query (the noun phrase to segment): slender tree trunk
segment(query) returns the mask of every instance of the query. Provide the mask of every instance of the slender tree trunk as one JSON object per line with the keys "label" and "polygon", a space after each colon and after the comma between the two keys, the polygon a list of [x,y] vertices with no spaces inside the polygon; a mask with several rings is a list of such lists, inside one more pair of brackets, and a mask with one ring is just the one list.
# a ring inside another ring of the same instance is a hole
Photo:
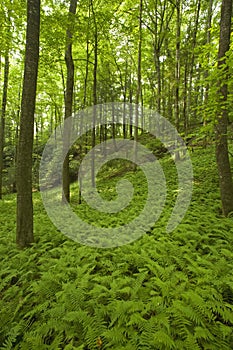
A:
{"label": "slender tree trunk", "polygon": [[[88,85],[89,67],[89,59],[90,55],[89,50],[89,41],[90,21],[90,14],[91,4],[89,0],[88,13],[88,26],[86,36],[86,64],[85,71],[84,88],[83,103],[82,108],[83,110],[86,106],[87,102],[87,89]],[[79,186],[78,203],[81,204],[82,202],[82,166],[80,163],[79,175],[80,173],[79,180]],[[82,135],[83,123],[83,115],[81,115],[81,119],[80,132]],[[82,155],[83,147],[81,143],[80,146],[80,158]],[[87,147],[85,144],[84,149],[85,155],[87,152]]]}
{"label": "slender tree trunk", "polygon": [[39,49],[40,14],[40,0],[28,0],[27,5],[27,22],[26,45],[24,76],[22,98],[20,125],[17,165],[17,220],[16,241],[19,246],[23,248],[29,245],[34,241],[33,232],[33,213],[32,190],[32,159],[33,145],[34,123],[34,116],[36,95],[37,75],[38,71]]}
{"label": "slender tree trunk", "polygon": [[[206,31],[206,44],[209,45],[210,45],[211,41],[211,32],[212,22],[213,4],[213,0],[209,0],[208,15],[207,14]],[[209,83],[207,82],[205,92],[205,104],[209,103],[208,102],[209,92]],[[207,68],[206,71],[204,73],[204,77],[207,81],[209,75],[209,72]],[[209,57],[210,59],[209,51],[208,51],[206,59],[207,59],[207,65],[209,65]],[[206,122],[206,118],[204,116],[204,120],[203,123],[205,126]]]}
{"label": "slender tree trunk", "polygon": [[201,5],[201,0],[198,0],[197,5],[195,20],[195,25],[193,31],[192,50],[190,65],[189,80],[188,100],[187,109],[186,119],[187,127],[188,127],[190,116],[192,101],[192,96],[193,86],[192,88],[193,82],[194,65],[195,61],[195,55],[196,41],[199,21]]}
{"label": "slender tree trunk", "polygon": [[64,102],[65,104],[66,98],[66,92],[65,79],[62,65],[60,66],[61,74],[61,79],[63,90]]}
{"label": "slender tree trunk", "polygon": [[[215,133],[216,131],[216,157],[219,175],[221,197],[223,214],[226,216],[233,211],[233,186],[232,177],[229,159],[227,134],[228,120],[228,111],[227,100],[228,90],[226,78],[224,78],[224,83],[220,77],[219,85],[219,105]],[[229,50],[230,44],[231,21],[232,11],[232,0],[222,0],[221,18],[220,27],[220,34],[218,58],[218,68],[220,72],[219,76],[227,75],[226,61],[225,56]]]}
{"label": "slender tree trunk", "polygon": [[132,79],[132,75],[131,66],[130,64],[129,80],[129,103],[131,104],[130,111],[130,118],[129,135],[130,139],[132,139],[133,135],[133,125],[132,127],[133,115],[132,107],[133,99],[133,92]]}
{"label": "slender tree trunk", "polygon": [[89,0],[88,13],[88,26],[86,36],[86,63],[85,72],[84,89],[83,104],[82,108],[84,108],[86,107],[87,95],[88,75],[89,77],[89,59],[90,55],[89,50],[89,40],[90,22],[90,16],[91,4]]}
{"label": "slender tree trunk", "polygon": [[163,116],[165,116],[166,106],[166,97],[165,99],[166,94],[164,93],[165,87],[165,81],[164,77],[165,71],[165,63],[163,62],[162,61],[161,77],[161,110],[162,108],[161,112]]}
{"label": "slender tree trunk", "polygon": [[179,90],[180,82],[180,52],[181,22],[181,5],[180,1],[182,0],[177,0],[176,3],[176,10],[177,14],[176,21],[176,61],[175,78],[176,82],[175,91],[175,121],[177,130],[179,130],[180,124],[180,117],[179,98],[180,94]]}
{"label": "slender tree trunk", "polygon": [[0,199],[2,199],[2,193],[3,167],[3,154],[5,139],[5,119],[7,100],[8,85],[9,75],[9,53],[8,49],[6,50],[5,59],[4,79],[3,93],[2,104],[1,116],[0,125]]}
{"label": "slender tree trunk", "polygon": [[187,57],[185,62],[184,77],[184,84],[183,101],[183,119],[184,125],[185,135],[187,134],[188,124],[187,107],[187,99],[188,81],[188,61]]}
{"label": "slender tree trunk", "polygon": [[127,131],[128,125],[126,125],[125,120],[125,114],[127,98],[128,79],[128,58],[126,57],[125,69],[124,86],[124,91],[123,95],[124,95],[123,99],[124,103],[124,107],[123,122],[123,138],[126,139],[127,139]]}
{"label": "slender tree trunk", "polygon": [[[72,114],[73,99],[74,87],[74,63],[72,53],[73,26],[74,20],[74,15],[76,14],[77,4],[77,0],[70,0],[69,16],[69,20],[68,27],[66,35],[66,48],[65,57],[67,72],[66,86],[65,101],[65,120],[67,120]],[[63,182],[63,190],[62,197],[63,201],[70,202],[70,190],[69,167],[69,151],[65,157],[63,165],[63,174],[62,178]],[[69,144],[71,128],[71,126],[69,122],[64,129],[64,149]]]}
{"label": "slender tree trunk", "polygon": [[95,13],[93,4],[93,0],[91,0],[91,5],[94,22],[94,59],[93,80],[93,102],[94,106],[93,110],[92,131],[92,165],[91,169],[92,177],[92,185],[94,188],[95,184],[95,154],[94,149],[96,141],[96,130],[95,126],[96,122],[96,113],[97,97],[97,79],[98,59],[98,30]]}
{"label": "slender tree trunk", "polygon": [[55,128],[54,123],[54,106],[51,106],[50,115],[50,134],[52,134]]}
{"label": "slender tree trunk", "polygon": [[141,89],[142,91],[141,84],[141,71],[142,51],[142,16],[143,6],[143,2],[144,1],[140,0],[139,17],[139,32],[138,51],[138,57],[137,76],[137,83],[136,102],[135,121],[134,135],[135,147],[135,162],[134,166],[136,171],[137,150],[138,133],[139,121],[139,106],[141,95]]}
{"label": "slender tree trunk", "polygon": [[172,108],[172,100],[173,102],[172,94],[172,90],[171,83],[172,82],[168,81],[168,93],[167,91],[168,96],[167,109],[167,117],[171,122],[172,120],[173,113]]}
{"label": "slender tree trunk", "polygon": [[[160,67],[160,59],[159,61],[160,49],[159,38],[160,33],[158,33],[158,17],[156,14],[154,21],[153,20],[154,28],[154,42],[153,44],[154,48],[154,53],[153,53],[155,68],[157,76],[157,84],[158,84],[156,100],[157,102],[157,109],[158,113],[161,113],[161,86]],[[155,7],[156,13],[158,10],[158,2],[159,1],[155,0]]]}
{"label": "slender tree trunk", "polygon": [[157,75],[157,82],[158,86],[157,93],[157,110],[160,115],[161,112],[161,94],[162,90],[161,81],[161,70],[160,65],[161,67],[160,57],[160,53],[158,49],[154,48],[154,56],[155,64]]}
{"label": "slender tree trunk", "polygon": [[[14,142],[15,148],[15,152],[13,161],[14,167],[15,169],[17,169],[17,164],[18,150],[19,132],[20,113],[21,111],[21,89],[22,91],[21,84],[20,83],[18,94],[18,99],[16,115],[16,126]],[[16,185],[17,179],[17,175],[15,170],[14,176],[12,188],[12,193],[18,192],[17,191]]]}

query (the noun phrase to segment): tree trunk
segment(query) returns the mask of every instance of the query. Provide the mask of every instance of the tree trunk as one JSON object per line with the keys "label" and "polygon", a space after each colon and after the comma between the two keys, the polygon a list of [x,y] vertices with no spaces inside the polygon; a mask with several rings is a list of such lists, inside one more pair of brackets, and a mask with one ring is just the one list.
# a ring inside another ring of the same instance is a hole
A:
{"label": "tree trunk", "polygon": [[[232,177],[229,159],[227,134],[228,120],[228,112],[227,99],[228,91],[226,77],[223,83],[221,77],[218,86],[219,86],[218,95],[220,96],[219,101],[219,105],[217,117],[217,121],[215,130],[216,136],[216,157],[219,175],[221,197],[223,214],[226,216],[233,211],[233,186]],[[232,0],[222,0],[221,18],[220,27],[220,34],[218,58],[218,68],[220,72],[220,77],[227,74],[226,61],[225,56],[229,49],[230,45],[231,20],[232,10]]]}
{"label": "tree trunk", "polygon": [[137,145],[138,137],[139,117],[139,104],[141,96],[142,85],[141,78],[141,73],[142,53],[142,18],[143,4],[142,0],[140,0],[139,17],[139,32],[138,51],[138,55],[137,76],[137,82],[136,103],[135,119],[134,138],[134,142],[135,140],[134,147],[134,158],[135,156],[134,170],[136,170],[137,166],[136,167],[137,157]]}
{"label": "tree trunk", "polygon": [[187,110],[186,119],[187,127],[188,127],[191,110],[192,103],[193,81],[194,68],[195,60],[195,51],[197,39],[197,35],[199,22],[200,12],[201,6],[201,2],[202,1],[198,0],[197,5],[195,19],[195,25],[193,31],[192,47],[192,51],[190,63],[189,81],[188,98]]}
{"label": "tree trunk", "polygon": [[[66,87],[65,100],[65,120],[69,118],[72,114],[73,96],[74,90],[74,63],[72,53],[73,24],[74,16],[76,14],[77,4],[77,0],[70,0],[69,16],[69,20],[68,27],[66,35],[66,46],[65,59],[67,71]],[[69,151],[65,157],[63,165],[63,174],[62,178],[63,184],[62,200],[65,201],[70,202],[70,191],[69,168]],[[70,138],[71,126],[69,122],[64,129],[64,150],[69,143]]]}
{"label": "tree trunk", "polygon": [[18,98],[16,116],[16,125],[14,141],[15,148],[15,152],[13,162],[15,170],[13,182],[12,187],[12,193],[16,193],[17,191],[17,185],[16,187],[17,179],[17,175],[16,171],[17,167],[18,147],[19,133],[20,112],[21,112],[21,89],[22,91],[21,84],[20,84],[18,92]]}
{"label": "tree trunk", "polygon": [[0,127],[0,199],[2,199],[2,183],[3,177],[2,179],[3,173],[3,154],[5,139],[5,119],[7,100],[8,85],[9,75],[9,53],[8,49],[6,50],[5,59],[4,79],[3,93],[2,104],[1,116]]}
{"label": "tree trunk", "polygon": [[188,127],[188,123],[187,106],[187,99],[188,81],[188,61],[187,57],[185,61],[184,76],[184,84],[183,101],[183,119],[185,135],[187,135]]}
{"label": "tree trunk", "polygon": [[160,58],[160,54],[159,50],[155,47],[154,48],[154,55],[155,65],[157,76],[157,82],[158,86],[157,93],[157,111],[160,115],[161,111],[161,94],[162,90],[161,83],[161,71],[160,64],[161,66]]}
{"label": "tree trunk", "polygon": [[34,241],[33,232],[33,213],[32,190],[32,158],[33,146],[34,124],[34,116],[36,95],[37,75],[38,71],[39,49],[40,14],[40,0],[28,0],[27,5],[27,22],[26,45],[25,59],[24,76],[22,98],[21,113],[17,165],[17,220],[16,241],[19,246],[23,248],[29,245]]}
{"label": "tree trunk", "polygon": [[92,185],[94,188],[95,184],[95,153],[94,149],[96,141],[96,130],[95,126],[96,122],[96,113],[97,97],[97,79],[98,59],[98,31],[95,12],[94,10],[93,1],[91,0],[91,5],[94,22],[94,58],[93,79],[93,102],[94,106],[93,110],[92,131],[92,165],[91,169]]}
{"label": "tree trunk", "polygon": [[91,4],[89,0],[88,13],[88,25],[86,35],[86,64],[85,71],[84,88],[83,105],[82,107],[83,109],[86,108],[87,96],[88,76],[89,78],[89,57],[90,59],[89,47],[90,25],[90,16]]}
{"label": "tree trunk", "polygon": [[[207,17],[206,26],[206,42],[207,46],[210,45],[211,41],[211,30],[212,24],[213,6],[213,0],[209,0],[209,4]],[[205,94],[205,98],[204,100],[206,105],[208,103],[209,91],[209,84],[207,81],[206,85]],[[209,72],[207,68],[204,73],[204,77],[206,80],[206,81],[208,80]],[[208,50],[206,57],[208,65],[209,66],[210,55]],[[204,116],[203,124],[206,125],[206,117]]]}
{"label": "tree trunk", "polygon": [[181,27],[181,5],[180,1],[182,0],[177,0],[176,3],[176,10],[177,14],[176,23],[176,61],[175,78],[176,82],[175,91],[175,121],[177,130],[179,131],[180,123],[180,118],[179,114],[180,114],[179,102],[179,98],[180,92],[179,93],[180,79],[180,47]]}

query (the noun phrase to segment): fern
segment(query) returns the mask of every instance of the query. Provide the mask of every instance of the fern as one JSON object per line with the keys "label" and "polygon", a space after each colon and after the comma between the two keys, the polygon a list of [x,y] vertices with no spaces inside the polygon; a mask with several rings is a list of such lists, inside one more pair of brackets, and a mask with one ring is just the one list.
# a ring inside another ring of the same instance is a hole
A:
{"label": "fern", "polygon": [[[66,238],[53,227],[44,211],[39,196],[35,193],[35,220],[36,242],[32,247],[23,251],[16,249],[14,242],[14,224],[11,213],[15,210],[15,197],[11,195],[4,205],[0,201],[0,209],[7,219],[0,215],[0,221],[3,234],[0,239],[0,260],[1,266],[0,297],[0,350],[12,349],[17,350],[56,350],[61,349],[72,350],[76,349],[83,350],[166,350],[170,349],[199,350],[231,350],[233,342],[233,269],[232,260],[233,234],[232,218],[223,219],[216,216],[215,210],[218,199],[216,175],[212,170],[208,172],[208,179],[202,173],[202,166],[198,158],[194,159],[195,173],[193,200],[184,220],[173,233],[167,234],[165,230],[167,220],[170,214],[169,207],[174,202],[175,176],[170,162],[164,158],[163,163],[165,174],[168,181],[168,197],[163,216],[148,233],[132,244],[112,249],[101,250],[79,245]],[[145,196],[144,183],[139,187],[140,177],[138,172],[126,175],[136,183],[137,196],[128,213],[131,219],[140,196]],[[101,220],[84,204],[78,208],[100,224]],[[124,222],[124,214],[115,218],[105,217],[107,226],[119,221]],[[213,156],[206,151],[201,157],[209,163]],[[109,187],[114,188],[113,179],[109,179]],[[100,184],[101,190],[105,191],[104,184]]]}

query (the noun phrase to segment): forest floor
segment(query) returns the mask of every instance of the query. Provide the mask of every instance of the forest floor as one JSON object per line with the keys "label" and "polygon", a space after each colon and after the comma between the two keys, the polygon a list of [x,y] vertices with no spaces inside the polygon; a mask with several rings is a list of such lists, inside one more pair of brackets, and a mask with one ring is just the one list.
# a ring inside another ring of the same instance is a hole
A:
{"label": "forest floor", "polygon": [[[165,349],[192,349],[233,350],[233,217],[223,218],[221,214],[221,206],[214,150],[212,146],[205,149],[197,147],[191,155],[194,171],[194,182],[193,195],[188,211],[179,226],[171,233],[166,233],[166,225],[176,198],[177,190],[176,179],[176,171],[172,161],[167,155],[160,160],[166,177],[168,192],[165,208],[160,218],[149,232],[131,244],[109,249],[92,248],[73,241],[58,231],[51,222],[43,207],[40,193],[34,193],[35,244],[28,249],[18,250],[15,244],[15,231],[16,195],[6,195],[0,203],[0,265],[1,269],[0,294],[0,350],[7,349],[41,350],[104,349],[122,350]],[[125,175],[134,185],[136,194],[128,210],[116,215],[101,216],[93,210],[89,210],[85,203],[77,206],[77,185],[72,186],[72,206],[83,218],[98,225],[114,227],[116,223],[124,223],[137,215],[137,207],[141,207],[147,195],[146,181],[142,180],[141,170],[124,173],[121,163],[115,165],[115,176],[112,176],[114,170],[105,171],[98,181],[99,190],[106,199],[114,198],[116,180]]]}

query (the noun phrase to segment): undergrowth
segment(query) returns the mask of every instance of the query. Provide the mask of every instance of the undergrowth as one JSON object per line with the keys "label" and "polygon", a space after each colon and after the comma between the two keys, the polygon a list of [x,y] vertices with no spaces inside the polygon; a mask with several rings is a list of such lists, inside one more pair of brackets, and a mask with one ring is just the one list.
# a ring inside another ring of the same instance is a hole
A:
{"label": "undergrowth", "polygon": [[[160,350],[179,349],[230,350],[233,346],[233,264],[232,260],[233,226],[232,218],[225,219],[221,216],[217,174],[213,149],[195,149],[192,157],[194,169],[194,183],[193,196],[188,212],[180,225],[170,234],[166,233],[166,224],[176,197],[176,180],[175,169],[168,156],[161,160],[168,186],[168,195],[163,214],[160,219],[148,233],[130,245],[109,249],[96,249],[78,244],[65,237],[53,226],[43,208],[39,193],[34,193],[35,231],[35,242],[32,247],[24,250],[18,250],[15,245],[15,217],[16,197],[8,194],[0,204],[0,225],[1,229],[0,246],[1,279],[0,286],[0,349],[43,350],[71,349],[84,350],[106,349],[121,350]],[[125,176],[133,182],[136,187],[136,193],[128,210],[114,218],[110,215],[101,217],[92,210],[88,211],[84,202],[78,208],[76,196],[77,187],[73,187],[72,205],[86,220],[102,225],[115,225],[120,219],[124,222],[134,217],[137,205],[141,206],[147,193],[145,180],[139,185],[140,171],[125,173],[118,169],[116,173]],[[111,199],[116,195],[114,188],[118,178],[109,176],[106,172],[104,180],[99,179],[98,187],[104,198]]]}

